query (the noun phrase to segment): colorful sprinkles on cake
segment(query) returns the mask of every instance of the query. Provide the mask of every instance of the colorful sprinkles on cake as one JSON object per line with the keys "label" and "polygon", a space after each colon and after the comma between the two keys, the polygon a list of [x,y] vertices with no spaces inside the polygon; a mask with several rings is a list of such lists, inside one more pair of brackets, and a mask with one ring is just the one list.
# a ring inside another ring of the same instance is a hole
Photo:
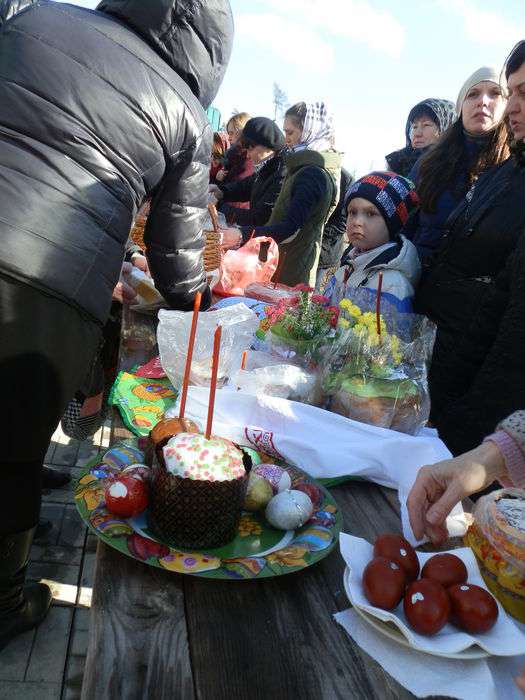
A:
{"label": "colorful sprinkles on cake", "polygon": [[213,437],[208,440],[201,434],[180,433],[169,440],[163,451],[164,458],[167,470],[174,475],[194,480],[207,481],[226,481],[236,479],[244,476],[245,472],[242,459],[242,452],[231,442],[223,438]]}

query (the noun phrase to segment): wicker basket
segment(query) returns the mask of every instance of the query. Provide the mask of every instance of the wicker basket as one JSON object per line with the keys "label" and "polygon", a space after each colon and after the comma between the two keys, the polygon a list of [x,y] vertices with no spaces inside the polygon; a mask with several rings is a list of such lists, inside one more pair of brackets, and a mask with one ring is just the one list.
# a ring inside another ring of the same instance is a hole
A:
{"label": "wicker basket", "polygon": [[[148,523],[151,528],[163,541],[176,547],[201,549],[219,547],[232,540],[236,534],[246,490],[248,478],[248,469],[243,477],[227,481],[202,481],[179,477],[168,472],[164,464],[155,459],[153,467],[153,478],[148,517]],[[249,461],[248,468],[251,464],[251,458],[246,455],[244,459]]]}

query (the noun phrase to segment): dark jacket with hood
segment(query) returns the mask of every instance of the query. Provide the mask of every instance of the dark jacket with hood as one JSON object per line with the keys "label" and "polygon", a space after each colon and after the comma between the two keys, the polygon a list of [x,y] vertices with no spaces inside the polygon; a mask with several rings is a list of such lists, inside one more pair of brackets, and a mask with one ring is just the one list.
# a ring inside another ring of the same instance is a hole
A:
{"label": "dark jacket with hood", "polygon": [[339,266],[341,257],[345,247],[344,237],[346,232],[347,213],[344,206],[347,191],[354,179],[345,168],[341,168],[340,187],[340,192],[338,205],[326,223],[324,228],[321,246],[321,253],[319,263],[319,268],[326,269]]}
{"label": "dark jacket with hood", "polygon": [[[229,223],[241,226],[263,226],[268,222],[274,206],[280,192],[285,175],[285,159],[282,151],[272,157],[263,165],[259,171],[240,181],[231,183],[219,184],[219,187],[223,193],[223,199],[220,204],[220,211],[224,213]],[[249,201],[249,209],[242,209],[229,202],[246,202]]]}
{"label": "dark jacket with hood", "polygon": [[[148,196],[153,195],[145,236],[148,260],[156,285],[169,303],[176,308],[190,309],[196,292],[208,290],[203,270],[201,220],[206,207],[212,131],[202,108],[209,106],[222,80],[230,54],[233,30],[229,0],[147,0],[104,0],[95,11],[61,3],[36,1],[0,25],[0,233],[2,248],[0,272],[51,293],[87,311],[92,317],[104,322],[110,307],[112,290],[118,280],[128,234],[137,211]],[[21,3],[3,3],[0,17],[8,18]]]}
{"label": "dark jacket with hood", "polygon": [[417,104],[411,109],[407,119],[405,130],[406,146],[402,149],[393,152],[385,156],[386,162],[389,169],[407,178],[410,172],[417,161],[429,148],[418,149],[414,149],[411,144],[410,133],[411,125],[418,114],[425,112],[431,116],[438,127],[440,135],[456,120],[456,113],[454,104],[448,100],[429,98]]}
{"label": "dark jacket with hood", "polygon": [[523,193],[525,189],[525,164],[510,158],[502,164],[487,171],[480,176],[472,192],[451,215],[434,263],[416,294],[416,309],[431,318],[437,325],[437,333],[429,379],[432,407],[432,419],[441,412],[448,400],[449,386],[447,378],[449,365],[474,316],[487,296],[492,293],[497,277],[504,269],[525,229],[525,209],[523,205]]}

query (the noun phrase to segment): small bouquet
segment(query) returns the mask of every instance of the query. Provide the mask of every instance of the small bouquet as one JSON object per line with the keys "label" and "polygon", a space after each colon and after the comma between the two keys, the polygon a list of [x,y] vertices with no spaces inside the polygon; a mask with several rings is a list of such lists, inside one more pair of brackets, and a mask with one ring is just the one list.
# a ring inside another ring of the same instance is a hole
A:
{"label": "small bouquet", "polygon": [[427,366],[432,349],[435,332],[433,324],[424,317],[413,314],[399,314],[395,308],[385,304],[385,314],[365,309],[370,304],[362,294],[359,306],[354,299],[345,298],[340,301],[336,339],[327,351],[321,374],[322,389],[329,398],[328,406],[332,411],[361,422],[414,434],[427,421],[430,407],[427,384]]}
{"label": "small bouquet", "polygon": [[327,344],[334,337],[339,314],[339,310],[335,307],[330,306],[327,298],[320,295],[312,294],[313,289],[304,285],[299,285],[295,288],[297,295],[287,299],[281,299],[277,304],[266,309],[266,317],[261,328],[265,332],[272,351],[288,359],[296,357],[303,358],[307,363],[318,360],[321,347]]}

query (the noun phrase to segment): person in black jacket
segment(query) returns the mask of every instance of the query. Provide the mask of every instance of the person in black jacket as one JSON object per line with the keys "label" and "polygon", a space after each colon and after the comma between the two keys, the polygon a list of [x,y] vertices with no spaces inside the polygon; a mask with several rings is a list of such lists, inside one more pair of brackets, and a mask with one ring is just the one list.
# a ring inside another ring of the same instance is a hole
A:
{"label": "person in black jacket", "polygon": [[[219,209],[226,217],[229,224],[236,224],[240,226],[258,226],[265,225],[269,219],[276,200],[280,192],[285,172],[283,152],[284,136],[279,128],[272,120],[265,117],[256,117],[249,120],[244,127],[240,141],[241,148],[245,150],[254,167],[254,174],[239,181],[209,187],[219,202]],[[241,209],[228,202],[250,202],[250,209]]]}
{"label": "person in black jacket", "polygon": [[523,304],[525,297],[525,211],[522,203],[525,190],[525,101],[522,95],[525,84],[525,42],[521,42],[509,57],[506,68],[510,96],[506,113],[514,139],[511,159],[481,175],[470,197],[466,198],[462,207],[453,213],[449,231],[436,262],[418,296],[419,306],[439,325],[429,377],[432,407],[431,418],[448,447],[455,455],[473,448],[490,429],[512,411],[522,407],[525,384]]}
{"label": "person in black jacket", "polygon": [[229,0],[147,0],[103,0],[95,12],[63,3],[1,1],[0,12],[0,237],[3,249],[0,265],[0,381],[5,399],[1,416],[4,435],[0,476],[3,504],[0,519],[0,646],[17,634],[40,623],[50,603],[50,590],[44,585],[23,588],[28,553],[39,512],[42,463],[53,432],[67,404],[86,376],[101,342],[101,331],[110,310],[112,293],[120,274],[129,229],[140,206],[151,194],[152,202],[145,233],[148,263],[157,287],[172,307],[189,311],[197,292],[203,292],[204,309],[211,299],[204,272],[201,222],[206,209],[212,130],[204,111],[215,96],[227,66],[233,39],[233,24]]}

